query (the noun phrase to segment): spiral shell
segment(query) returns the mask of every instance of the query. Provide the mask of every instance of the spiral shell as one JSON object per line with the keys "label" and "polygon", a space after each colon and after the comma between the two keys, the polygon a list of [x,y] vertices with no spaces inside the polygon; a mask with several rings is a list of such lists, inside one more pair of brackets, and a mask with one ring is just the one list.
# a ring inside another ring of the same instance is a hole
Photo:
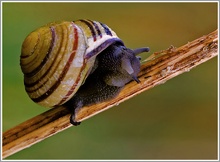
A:
{"label": "spiral shell", "polygon": [[23,43],[21,52],[20,61],[21,68],[24,74],[24,81],[25,89],[31,99],[43,106],[48,107],[54,107],[58,105],[61,105],[70,99],[76,92],[83,83],[89,74],[94,64],[97,55],[110,45],[117,41],[123,43],[111,29],[106,25],[96,21],[86,20],[77,20],[79,21],[69,22],[65,21],[57,23],[51,23],[40,28],[34,31],[27,36]]}

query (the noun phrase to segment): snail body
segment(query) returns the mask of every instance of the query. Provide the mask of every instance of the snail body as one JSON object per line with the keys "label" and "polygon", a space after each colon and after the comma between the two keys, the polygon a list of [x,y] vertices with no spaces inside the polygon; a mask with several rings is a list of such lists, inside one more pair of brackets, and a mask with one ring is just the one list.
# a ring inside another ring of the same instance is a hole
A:
{"label": "snail body", "polygon": [[104,101],[112,98],[117,95],[127,82],[134,80],[138,83],[137,75],[140,70],[140,60],[136,55],[143,52],[148,52],[150,48],[140,48],[135,50],[131,50],[125,47],[123,41],[117,36],[115,32],[106,25],[96,21],[86,20],[79,20],[77,21],[69,22],[65,21],[57,23],[51,23],[40,28],[34,31],[27,36],[22,45],[20,60],[21,69],[24,74],[24,81],[25,89],[31,99],[35,102],[45,107],[55,107],[61,105],[66,105],[72,112],[70,122],[75,125],[79,124],[74,119],[74,115],[75,111],[84,106]]}

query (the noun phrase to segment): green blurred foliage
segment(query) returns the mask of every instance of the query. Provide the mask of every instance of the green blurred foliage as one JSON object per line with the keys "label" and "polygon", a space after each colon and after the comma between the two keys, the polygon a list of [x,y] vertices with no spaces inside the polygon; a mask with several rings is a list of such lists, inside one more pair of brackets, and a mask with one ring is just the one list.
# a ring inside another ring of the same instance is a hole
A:
{"label": "green blurred foliage", "polygon": [[[171,80],[162,85],[158,86],[143,93],[119,105],[89,119],[85,121],[78,127],[72,127],[45,140],[15,154],[6,159],[113,159],[217,159],[217,57],[190,71]],[[4,2],[2,7],[3,13],[3,40],[2,54],[3,62],[2,70],[3,82],[3,101],[2,130],[5,131],[22,122],[47,110],[48,109],[39,106],[31,101],[25,92],[23,84],[23,76],[19,64],[21,45],[25,37],[32,31],[38,27],[53,21],[66,20],[75,20],[85,18],[100,21],[112,28],[125,43],[127,47],[134,48],[145,46],[150,46],[151,53],[165,49],[172,45],[178,47],[186,43],[211,32],[217,29],[217,3],[96,3],[10,3]],[[142,58],[146,58],[150,54],[142,54]]]}

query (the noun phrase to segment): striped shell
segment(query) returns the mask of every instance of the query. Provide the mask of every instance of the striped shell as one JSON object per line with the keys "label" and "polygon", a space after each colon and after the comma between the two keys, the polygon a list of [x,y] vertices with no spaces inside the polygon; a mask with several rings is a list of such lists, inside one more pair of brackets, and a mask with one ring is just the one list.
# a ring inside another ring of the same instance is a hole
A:
{"label": "striped shell", "polygon": [[96,21],[84,20],[77,20],[79,21],[69,22],[64,21],[59,23],[51,23],[36,30],[29,34],[23,42],[20,60],[21,68],[24,74],[24,82],[26,91],[31,99],[41,105],[47,107],[53,107],[59,105],[61,105],[69,100],[76,92],[83,83],[89,74],[94,64],[97,55],[110,45],[117,41],[122,42],[112,30],[106,25]]}

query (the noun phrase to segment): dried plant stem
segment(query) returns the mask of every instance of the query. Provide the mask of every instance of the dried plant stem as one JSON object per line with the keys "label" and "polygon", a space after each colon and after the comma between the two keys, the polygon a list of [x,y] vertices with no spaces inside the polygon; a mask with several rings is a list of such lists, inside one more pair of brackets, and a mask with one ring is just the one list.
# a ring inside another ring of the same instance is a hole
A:
{"label": "dried plant stem", "polygon": [[[141,71],[139,74],[140,84],[136,84],[136,82],[131,82],[125,86],[125,87],[117,97],[109,101],[87,107],[80,109],[76,115],[76,121],[82,121],[105,110],[122,102],[138,94],[155,86],[165,82],[170,79],[184,72],[188,71],[194,67],[218,55],[218,32],[217,30],[209,34],[201,37],[178,48],[171,47],[166,50],[152,54],[145,63],[143,63],[141,67]],[[69,119],[70,115],[68,111],[65,107],[60,106],[45,112],[3,133],[3,147],[2,157],[5,158],[9,156],[42,140],[53,135],[70,127]]]}

